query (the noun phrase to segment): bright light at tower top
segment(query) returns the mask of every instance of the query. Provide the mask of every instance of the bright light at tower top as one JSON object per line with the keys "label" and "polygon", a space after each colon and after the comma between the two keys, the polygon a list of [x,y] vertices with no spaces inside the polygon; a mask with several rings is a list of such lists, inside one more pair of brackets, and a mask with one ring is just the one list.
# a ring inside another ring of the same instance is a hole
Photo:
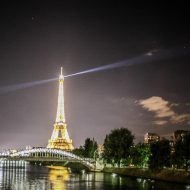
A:
{"label": "bright light at tower top", "polygon": [[63,67],[61,67],[61,73],[59,77],[59,80],[64,80],[63,69]]}

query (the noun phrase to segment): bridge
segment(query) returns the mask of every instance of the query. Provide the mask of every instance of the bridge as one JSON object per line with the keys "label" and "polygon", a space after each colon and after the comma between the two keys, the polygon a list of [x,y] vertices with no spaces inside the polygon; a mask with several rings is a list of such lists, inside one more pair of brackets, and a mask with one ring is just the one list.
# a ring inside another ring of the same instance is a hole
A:
{"label": "bridge", "polygon": [[2,154],[1,152],[0,156],[0,160],[5,161],[5,160],[18,161],[38,162],[62,162],[64,165],[65,166],[70,163],[79,163],[86,167],[91,171],[95,171],[96,169],[96,162],[92,159],[88,159],[82,158],[70,152],[65,151],[56,149],[46,148],[32,148],[34,149],[27,150],[23,150],[15,152]]}
{"label": "bridge", "polygon": [[61,69],[61,73],[59,77],[59,84],[58,103],[57,110],[56,121],[54,125],[54,129],[51,138],[48,142],[48,148],[33,148],[28,150],[24,150],[12,152],[11,151],[2,153],[0,153],[0,164],[9,161],[18,161],[39,162],[61,162],[61,165],[65,165],[72,163],[77,163],[81,164],[86,167],[90,170],[92,171],[97,170],[97,166],[96,164],[97,162],[92,159],[88,159],[82,158],[68,151],[63,151],[66,150],[73,150],[72,139],[69,138],[69,135],[67,131],[67,125],[65,120],[64,101],[63,85],[64,81],[64,76],[62,72],[62,67]]}

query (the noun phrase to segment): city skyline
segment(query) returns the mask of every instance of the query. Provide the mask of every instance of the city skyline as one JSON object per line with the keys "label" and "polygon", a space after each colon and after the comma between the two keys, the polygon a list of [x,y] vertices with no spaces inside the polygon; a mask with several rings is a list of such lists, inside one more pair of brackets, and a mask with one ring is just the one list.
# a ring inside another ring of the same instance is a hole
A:
{"label": "city skyline", "polygon": [[[65,78],[65,109],[69,132],[75,147],[82,145],[87,137],[94,138],[102,145],[105,136],[114,128],[127,127],[136,137],[136,142],[143,141],[143,137],[146,132],[154,132],[162,136],[169,136],[177,129],[190,130],[190,92],[188,88],[189,81],[190,41],[188,25],[188,13],[185,6],[179,5],[178,9],[169,9],[165,8],[152,9],[124,4],[120,2],[107,5],[73,4],[66,3],[26,4],[14,3],[2,6],[1,16],[0,55],[0,92],[6,86],[58,77],[60,67],[63,66],[64,76],[103,66],[139,58],[146,57],[145,61],[129,66],[123,66],[116,68]],[[18,148],[26,145],[37,146],[46,146],[52,132],[56,114],[58,86],[57,80],[49,83],[6,93],[0,93],[0,148]],[[172,55],[161,59],[153,59],[166,50]],[[147,62],[147,58],[152,58],[151,62]]]}

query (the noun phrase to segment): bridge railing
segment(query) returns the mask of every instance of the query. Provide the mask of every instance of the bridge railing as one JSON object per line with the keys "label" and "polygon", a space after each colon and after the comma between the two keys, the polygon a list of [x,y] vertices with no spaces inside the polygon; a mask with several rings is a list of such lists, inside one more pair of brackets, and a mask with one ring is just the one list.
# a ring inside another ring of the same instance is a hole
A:
{"label": "bridge railing", "polygon": [[95,162],[93,159],[87,158],[82,158],[70,152],[65,151],[56,149],[44,148],[32,148],[34,149],[26,150],[22,150],[17,152],[11,153],[8,155],[5,156],[15,159],[30,158],[35,158],[39,157],[44,158],[52,158],[61,159],[59,160],[67,159],[71,161],[74,161],[79,162],[88,167],[93,168],[95,167]]}

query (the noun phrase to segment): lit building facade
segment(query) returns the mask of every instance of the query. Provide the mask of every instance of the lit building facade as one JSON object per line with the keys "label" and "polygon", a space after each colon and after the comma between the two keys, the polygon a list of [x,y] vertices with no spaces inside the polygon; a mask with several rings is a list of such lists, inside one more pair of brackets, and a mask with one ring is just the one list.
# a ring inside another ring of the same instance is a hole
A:
{"label": "lit building facade", "polygon": [[58,100],[58,104],[57,111],[56,120],[51,138],[48,142],[47,148],[61,149],[63,150],[70,151],[74,149],[72,142],[72,139],[69,138],[69,135],[67,130],[67,126],[65,118],[64,101],[64,85],[63,87],[64,81],[64,76],[62,70],[62,66],[61,69],[61,73],[59,77],[59,89]]}
{"label": "lit building facade", "polygon": [[148,144],[159,141],[160,140],[160,136],[155,133],[146,133],[144,136],[144,143]]}

